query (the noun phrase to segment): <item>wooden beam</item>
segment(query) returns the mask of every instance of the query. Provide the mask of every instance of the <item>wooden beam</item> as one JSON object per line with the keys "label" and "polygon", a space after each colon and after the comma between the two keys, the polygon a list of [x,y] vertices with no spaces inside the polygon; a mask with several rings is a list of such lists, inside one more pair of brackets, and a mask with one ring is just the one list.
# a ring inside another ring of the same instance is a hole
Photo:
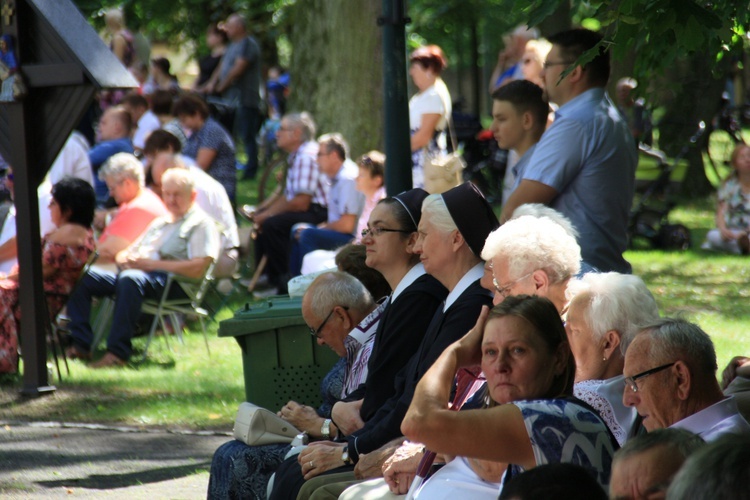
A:
{"label": "wooden beam", "polygon": [[66,64],[26,65],[22,66],[22,72],[26,77],[28,86],[32,88],[71,85],[80,85],[85,83],[84,73],[79,65],[71,63]]}

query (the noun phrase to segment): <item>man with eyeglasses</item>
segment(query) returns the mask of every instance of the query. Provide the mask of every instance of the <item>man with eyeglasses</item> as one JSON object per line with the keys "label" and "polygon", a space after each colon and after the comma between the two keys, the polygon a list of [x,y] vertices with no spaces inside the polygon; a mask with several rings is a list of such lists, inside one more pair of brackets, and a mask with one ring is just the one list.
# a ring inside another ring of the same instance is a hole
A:
{"label": "man with eyeglasses", "polygon": [[339,271],[323,273],[315,279],[303,296],[301,311],[303,318],[308,326],[311,334],[319,345],[325,345],[348,361],[342,394],[349,394],[365,381],[368,371],[368,363],[375,338],[375,334],[385,303],[377,304],[364,286],[355,277]]}
{"label": "man with eyeglasses", "polygon": [[724,434],[750,432],[750,426],[739,413],[734,398],[723,396],[716,377],[717,363],[713,344],[709,336],[698,326],[685,320],[665,318],[643,327],[627,348],[624,367],[625,383],[622,402],[627,406],[635,407],[642,419],[642,425],[648,431],[670,427],[685,429],[699,435],[706,441],[711,441]]}
{"label": "man with eyeglasses", "polygon": [[[583,260],[603,272],[631,273],[631,265],[621,256],[627,246],[627,224],[633,197],[637,151],[626,122],[605,92],[610,70],[609,53],[600,45],[602,38],[599,34],[583,29],[573,29],[549,37],[552,47],[544,64],[543,75],[548,99],[559,106],[554,122],[544,133],[524,168],[518,171],[514,189],[503,209],[501,222],[509,219],[515,208],[526,203],[544,203],[559,211],[569,218],[579,232]],[[574,64],[585,52],[598,46],[599,54],[583,66]]]}

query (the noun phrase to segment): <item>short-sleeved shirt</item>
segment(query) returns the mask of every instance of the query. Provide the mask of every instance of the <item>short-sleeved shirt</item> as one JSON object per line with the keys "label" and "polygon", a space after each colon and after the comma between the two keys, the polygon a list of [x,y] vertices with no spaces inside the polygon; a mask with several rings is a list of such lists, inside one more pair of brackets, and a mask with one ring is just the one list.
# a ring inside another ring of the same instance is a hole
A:
{"label": "short-sleeved shirt", "polygon": [[136,240],[146,229],[152,221],[158,217],[165,216],[169,213],[161,199],[151,191],[147,189],[142,189],[139,195],[129,202],[121,204],[118,208],[111,221],[104,230],[98,240],[100,244],[105,242],[111,236],[117,236],[126,240],[129,244]]}
{"label": "short-sleeved shirt", "polygon": [[223,97],[230,99],[237,99],[242,106],[259,108],[260,100],[260,47],[253,37],[249,36],[237,42],[233,42],[228,46],[221,63],[220,80],[224,80],[235,63],[237,59],[241,58],[248,62],[248,66],[241,76],[235,80],[231,87],[225,91]]}
{"label": "short-sleeved shirt", "polygon": [[208,149],[216,151],[216,156],[206,172],[224,186],[229,198],[234,199],[236,188],[236,164],[234,144],[228,132],[214,119],[209,117],[202,128],[190,136],[183,153],[186,156],[196,159],[200,149]]}
{"label": "short-sleeved shirt", "polygon": [[196,204],[205,212],[220,224],[221,242],[222,251],[233,248],[238,248],[240,245],[236,220],[234,216],[234,210],[223,186],[197,166],[190,164],[189,169],[194,177],[197,194],[196,199]]}
{"label": "short-sleeved shirt", "polygon": [[142,149],[144,148],[146,139],[150,133],[161,128],[161,123],[156,115],[151,110],[147,110],[138,121],[134,132],[132,141],[135,148]]}
{"label": "short-sleeved shirt", "polygon": [[522,174],[523,179],[539,182],[555,189],[558,194],[549,205],[568,217],[579,232],[583,260],[604,272],[611,271],[629,273],[632,266],[621,256],[627,247],[627,226],[634,192],[637,151],[631,134],[624,119],[607,96],[603,88],[593,88],[576,97],[559,108],[554,122],[542,136]]}
{"label": "short-sleeved shirt", "polygon": [[343,215],[353,215],[358,218],[364,207],[364,194],[356,190],[356,177],[358,174],[358,169],[354,163],[348,160],[342,167],[333,179],[330,180],[330,185],[328,197],[328,222],[331,223],[340,220]]}
{"label": "short-sleeved shirt", "polygon": [[718,201],[725,204],[724,216],[726,225],[730,229],[735,229],[746,230],[750,228],[750,193],[744,193],[736,177],[731,177],[718,189]]}
{"label": "short-sleeved shirt", "polygon": [[[582,466],[590,472],[604,489],[608,488],[613,455],[615,451],[608,429],[599,416],[583,406],[564,399],[518,401],[510,403],[518,407],[522,414],[532,447],[536,465],[555,463],[570,463]],[[511,465],[508,479],[523,471],[518,465]]]}
{"label": "short-sleeved shirt", "polygon": [[289,165],[289,170],[287,176],[285,190],[285,195],[287,200],[293,199],[296,195],[301,194],[312,195],[311,203],[317,204],[323,206],[327,206],[328,188],[328,182],[326,182],[326,176],[320,172],[317,162],[318,143],[313,141],[309,141],[304,143],[294,152],[289,155],[287,161]]}
{"label": "short-sleeved shirt", "polygon": [[214,220],[194,204],[183,217],[173,222],[169,217],[160,217],[153,221],[141,238],[127,249],[129,254],[158,260],[183,261],[201,257],[209,257],[215,261],[220,253],[219,233]]}

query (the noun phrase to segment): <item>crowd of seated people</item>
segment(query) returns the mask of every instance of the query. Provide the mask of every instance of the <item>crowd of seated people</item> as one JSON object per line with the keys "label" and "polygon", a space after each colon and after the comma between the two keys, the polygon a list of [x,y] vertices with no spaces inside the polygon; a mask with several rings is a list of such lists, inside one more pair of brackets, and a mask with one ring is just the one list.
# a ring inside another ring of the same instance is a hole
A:
{"label": "crowd of seated people", "polygon": [[[372,210],[364,239],[367,265],[381,272],[393,289],[374,336],[368,374],[362,385],[333,406],[327,428],[336,430],[312,443],[268,470],[244,476],[226,465],[248,458],[236,442],[215,453],[209,498],[228,498],[244,484],[252,484],[258,498],[396,498],[409,492],[424,457],[434,461],[431,474],[414,489],[415,498],[537,498],[532,494],[569,491],[574,477],[591,498],[640,498],[641,493],[667,492],[671,480],[693,452],[732,446],[720,436],[749,433],[750,426],[740,414],[734,397],[724,396],[716,379],[716,356],[709,336],[696,325],[681,319],[660,318],[655,299],[639,277],[614,273],[580,273],[582,259],[574,228],[562,215],[532,207],[522,207],[518,214],[499,228],[488,212],[486,228],[479,231],[477,221],[484,216],[483,198],[468,184],[436,196],[416,189],[382,201]],[[415,271],[422,273],[422,287],[445,291],[431,299],[434,314],[420,313],[414,301],[425,293],[414,290],[408,303],[401,296],[413,288]],[[380,357],[397,355],[407,358],[400,373],[388,376]],[[747,358],[736,358],[727,370],[725,385],[746,373]],[[324,315],[306,318],[311,328],[321,328],[320,335],[330,334]],[[406,306],[409,335],[399,335],[396,320]],[[463,303],[472,308],[455,315],[451,309]],[[430,324],[418,327],[415,321],[428,317]],[[729,453],[725,463],[740,459]]]}
{"label": "crowd of seated people", "polygon": [[[345,140],[336,132],[317,137],[314,119],[306,112],[284,114],[277,135],[278,147],[289,155],[284,191],[248,215],[257,229],[256,258],[267,257],[267,274],[276,293],[284,293],[287,278],[302,272],[303,257],[313,249],[333,249],[355,240],[336,257],[352,253],[381,279],[368,288],[355,271],[323,273],[315,278],[303,296],[301,313],[317,343],[330,347],[341,359],[320,384],[325,404],[316,409],[290,401],[278,413],[314,441],[294,454],[286,443],[253,448],[233,439],[215,452],[209,487],[210,498],[391,498],[412,491],[415,498],[531,498],[535,495],[560,495],[573,480],[588,497],[632,498],[659,492],[680,499],[709,471],[737,468],[750,427],[734,394],[750,375],[750,359],[734,358],[719,386],[713,342],[699,326],[681,319],[660,318],[656,301],[640,277],[592,268],[627,270],[618,241],[603,242],[603,259],[586,234],[599,234],[601,220],[581,238],[568,218],[582,218],[523,201],[549,202],[559,194],[578,199],[580,193],[532,170],[531,159],[547,159],[549,145],[539,141],[543,109],[522,100],[541,100],[538,89],[517,81],[495,93],[496,121],[510,117],[532,124],[509,146],[521,152],[518,184],[525,186],[499,221],[483,195],[470,183],[433,195],[418,188],[385,198],[382,154],[371,152],[352,163]],[[94,191],[83,181],[59,180],[51,190],[50,217],[57,228],[44,237],[45,283],[70,293],[74,276],[94,249],[92,224],[102,231],[97,247],[102,265],[85,275],[67,303],[73,344],[67,351],[70,358],[92,359],[91,298],[114,296],[114,318],[105,356],[90,367],[121,367],[129,361],[142,301],[162,294],[168,272],[198,279],[211,266],[234,268],[239,243],[232,205],[236,192],[236,155],[231,135],[211,117],[206,101],[194,94],[171,95],[168,79],[159,77],[164,88],[147,99],[134,93],[106,111],[101,124],[101,140],[87,155],[98,183],[99,213],[94,217]],[[0,371],[12,371],[17,363],[17,281],[13,271],[0,280],[0,305],[6,308],[0,346]],[[600,86],[577,67],[556,94],[563,105],[597,98]],[[64,194],[72,187],[81,191],[77,204],[91,197],[91,221]],[[552,57],[571,55],[566,37],[553,41]],[[496,139],[506,141],[509,128],[495,127]],[[426,461],[433,464],[426,479],[418,470]],[[50,314],[63,304],[58,301],[49,305]],[[149,108],[163,96],[158,112]],[[593,85],[573,86],[572,79]],[[573,202],[557,207],[571,211]]]}

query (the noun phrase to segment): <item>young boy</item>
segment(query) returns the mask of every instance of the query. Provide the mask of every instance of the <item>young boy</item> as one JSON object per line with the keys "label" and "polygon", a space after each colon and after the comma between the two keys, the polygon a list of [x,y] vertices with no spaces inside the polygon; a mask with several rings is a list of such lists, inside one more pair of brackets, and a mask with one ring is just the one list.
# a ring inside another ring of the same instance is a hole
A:
{"label": "young boy", "polygon": [[[516,186],[515,179],[520,179],[520,174],[527,163],[536,144],[540,139],[546,127],[549,110],[549,105],[544,99],[542,89],[535,84],[525,80],[515,80],[499,88],[493,92],[493,108],[492,113],[493,119],[491,130],[500,148],[515,151],[519,160],[512,168],[512,177],[506,174],[506,185],[504,190],[509,194]],[[504,191],[504,200],[508,197]]]}

